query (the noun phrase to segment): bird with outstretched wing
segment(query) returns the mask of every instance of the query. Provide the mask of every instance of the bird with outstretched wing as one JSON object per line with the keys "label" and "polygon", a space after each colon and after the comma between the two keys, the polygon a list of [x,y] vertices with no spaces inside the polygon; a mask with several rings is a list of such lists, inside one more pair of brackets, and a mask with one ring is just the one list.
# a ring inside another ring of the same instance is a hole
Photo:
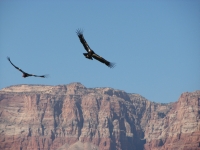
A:
{"label": "bird with outstretched wing", "polygon": [[24,74],[21,76],[25,78],[31,76],[37,77],[46,78],[49,76],[47,75],[36,75],[27,73],[22,70],[16,66],[12,63],[9,57],[7,57],[8,61],[18,70]]}
{"label": "bird with outstretched wing", "polygon": [[112,63],[108,61],[102,57],[96,54],[89,46],[84,38],[83,33],[84,32],[80,29],[79,28],[76,32],[80,40],[80,41],[84,47],[87,52],[88,53],[83,53],[84,56],[89,59],[93,60],[93,58],[97,60],[111,68],[115,67],[115,63]]}

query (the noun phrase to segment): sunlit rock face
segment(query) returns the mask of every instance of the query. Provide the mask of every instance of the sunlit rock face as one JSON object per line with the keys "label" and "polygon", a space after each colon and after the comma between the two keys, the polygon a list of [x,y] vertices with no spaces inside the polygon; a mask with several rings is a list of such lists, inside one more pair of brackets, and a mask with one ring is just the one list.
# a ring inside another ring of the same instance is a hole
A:
{"label": "sunlit rock face", "polygon": [[73,83],[66,85],[51,86],[41,85],[18,85],[5,88],[0,91],[0,149],[5,150],[39,150],[66,150],[116,150],[145,150],[186,149],[191,150],[200,148],[200,91],[189,93],[183,93],[179,98],[178,102],[166,104],[162,104],[151,102],[137,94],[129,94],[123,91],[110,88],[87,88],[83,85],[79,83]]}
{"label": "sunlit rock face", "polygon": [[149,150],[152,149],[156,149],[163,150],[167,149],[172,150],[178,149],[191,150],[199,150],[200,148],[200,91],[195,91],[197,92],[189,93],[187,92],[182,94],[179,99],[178,102],[173,103],[171,108],[169,112],[168,112],[166,116],[162,115],[160,115],[160,113],[155,114],[149,121],[149,126],[148,124],[145,128],[145,138],[147,139],[147,143],[145,145],[145,149]]}

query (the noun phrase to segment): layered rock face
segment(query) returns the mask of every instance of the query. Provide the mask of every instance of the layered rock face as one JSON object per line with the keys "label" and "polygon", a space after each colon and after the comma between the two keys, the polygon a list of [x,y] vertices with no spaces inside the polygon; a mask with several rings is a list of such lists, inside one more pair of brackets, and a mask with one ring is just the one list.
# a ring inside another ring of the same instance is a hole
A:
{"label": "layered rock face", "polygon": [[185,150],[200,149],[200,90],[193,93],[183,93],[177,103],[161,104],[151,102],[137,94],[129,94],[123,91],[110,88],[87,88],[79,83],[71,83],[73,84],[55,86],[35,85],[20,85],[8,87],[0,90],[0,149],[5,150],[66,150],[144,150],[185,149]]}
{"label": "layered rock face", "polygon": [[145,128],[145,139],[147,139],[147,143],[145,145],[145,149],[148,150],[152,149],[167,150],[165,149],[172,150],[178,150],[176,149],[185,150],[199,150],[200,148],[200,91],[197,91],[193,93],[183,93],[180,97],[178,101],[178,102],[172,104],[172,106],[168,113],[165,115],[161,113],[158,111],[154,113],[153,112],[150,121],[149,119],[149,123]]}

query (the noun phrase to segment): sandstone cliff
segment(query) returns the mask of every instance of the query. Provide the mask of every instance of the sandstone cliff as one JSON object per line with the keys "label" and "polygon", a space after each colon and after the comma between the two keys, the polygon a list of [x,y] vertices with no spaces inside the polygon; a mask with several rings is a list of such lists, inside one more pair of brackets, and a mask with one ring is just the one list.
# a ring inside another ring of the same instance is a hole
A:
{"label": "sandstone cliff", "polygon": [[189,93],[183,93],[177,103],[162,104],[151,102],[137,94],[129,94],[123,91],[110,88],[87,88],[79,83],[72,83],[67,85],[50,86],[40,85],[18,85],[5,88],[0,91],[0,149],[9,150],[66,150],[64,149],[73,150],[140,150],[144,149],[149,150],[182,149],[193,150],[200,149],[200,91]]}

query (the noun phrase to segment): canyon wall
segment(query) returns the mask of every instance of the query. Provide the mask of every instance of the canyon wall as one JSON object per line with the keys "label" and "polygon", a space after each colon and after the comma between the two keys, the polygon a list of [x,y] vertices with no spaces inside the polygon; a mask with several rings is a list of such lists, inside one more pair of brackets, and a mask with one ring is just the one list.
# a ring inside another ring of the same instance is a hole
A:
{"label": "canyon wall", "polygon": [[67,150],[144,150],[196,150],[200,149],[200,91],[189,93],[187,92],[182,94],[176,103],[162,104],[149,101],[140,95],[127,93],[123,91],[110,88],[87,88],[79,83],[72,83],[67,85],[50,86],[40,85],[21,85],[11,86],[0,90],[0,149],[3,150]]}

